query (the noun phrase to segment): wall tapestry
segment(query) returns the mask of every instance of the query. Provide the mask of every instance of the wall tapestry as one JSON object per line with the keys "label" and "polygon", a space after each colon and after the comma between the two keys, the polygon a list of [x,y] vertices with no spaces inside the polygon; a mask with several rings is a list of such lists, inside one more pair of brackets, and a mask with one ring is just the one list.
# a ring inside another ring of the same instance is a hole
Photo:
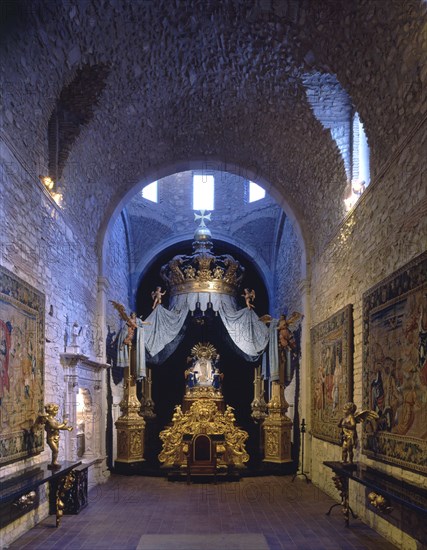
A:
{"label": "wall tapestry", "polygon": [[427,255],[427,251],[364,294],[363,299],[363,407],[375,410],[381,416],[374,431],[368,424],[363,430],[363,451],[367,456],[419,472],[427,473]]}
{"label": "wall tapestry", "polygon": [[343,405],[352,399],[353,344],[352,305],[348,305],[329,318],[311,329],[312,363],[311,388],[312,392],[312,402],[311,406],[312,420],[311,432],[314,436],[336,444],[341,444],[339,422],[342,416]]}
{"label": "wall tapestry", "polygon": [[31,428],[38,415],[43,412],[44,386],[44,331],[45,295],[23,281],[7,269],[0,267],[0,465],[36,454],[43,450],[43,430],[32,432]]}

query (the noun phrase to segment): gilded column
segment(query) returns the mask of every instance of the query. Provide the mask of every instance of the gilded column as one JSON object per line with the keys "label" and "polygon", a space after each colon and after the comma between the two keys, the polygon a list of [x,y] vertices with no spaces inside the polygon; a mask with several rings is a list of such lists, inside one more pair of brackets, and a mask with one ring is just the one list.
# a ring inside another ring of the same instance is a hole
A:
{"label": "gilded column", "polygon": [[264,462],[268,462],[280,464],[291,462],[291,436],[292,422],[286,414],[289,406],[284,395],[284,386],[276,381],[272,383],[272,391],[271,398],[267,406],[269,413],[263,424],[264,438]]}
{"label": "gilded column", "polygon": [[133,346],[129,346],[130,367],[124,368],[124,396],[120,403],[120,407],[122,414],[115,423],[117,431],[117,457],[115,463],[118,470],[124,470],[123,465],[129,465],[143,462],[144,446],[145,420],[139,414],[141,404],[137,398],[135,377],[133,373],[133,366],[135,359],[135,355]]}

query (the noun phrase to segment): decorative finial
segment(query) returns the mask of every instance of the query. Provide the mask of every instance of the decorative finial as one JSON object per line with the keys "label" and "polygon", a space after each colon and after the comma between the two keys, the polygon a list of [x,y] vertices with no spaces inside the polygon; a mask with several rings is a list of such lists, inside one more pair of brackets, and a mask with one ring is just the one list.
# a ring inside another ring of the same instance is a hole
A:
{"label": "decorative finial", "polygon": [[212,213],[207,214],[205,215],[206,210],[202,209],[201,211],[200,209],[200,215],[195,213],[194,212],[195,220],[196,222],[199,218],[201,221],[199,227],[206,227],[205,223],[204,222],[205,219],[211,221],[211,217]]}
{"label": "decorative finial", "polygon": [[[212,236],[210,231],[205,224],[205,220],[211,221],[211,213],[205,214],[206,211],[202,209],[199,214],[194,213],[195,221],[200,220],[200,224],[197,228],[194,234],[194,238],[195,242],[199,243],[203,243],[210,244],[209,248],[213,247],[211,241]],[[203,246],[203,244],[200,245]]]}

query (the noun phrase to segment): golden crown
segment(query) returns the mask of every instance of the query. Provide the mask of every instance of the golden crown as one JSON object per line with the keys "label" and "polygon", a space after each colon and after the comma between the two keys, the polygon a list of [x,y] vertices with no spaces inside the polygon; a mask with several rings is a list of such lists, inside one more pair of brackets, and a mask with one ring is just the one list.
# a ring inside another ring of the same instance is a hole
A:
{"label": "golden crown", "polygon": [[195,230],[192,255],[177,255],[161,268],[160,275],[169,288],[170,296],[198,292],[227,294],[235,296],[237,292],[244,275],[244,269],[238,261],[229,254],[218,256],[214,255],[212,251],[213,245],[210,232],[204,222],[205,218],[210,220],[211,214],[205,215],[202,209],[201,215],[195,214],[195,219],[201,219],[199,227]]}

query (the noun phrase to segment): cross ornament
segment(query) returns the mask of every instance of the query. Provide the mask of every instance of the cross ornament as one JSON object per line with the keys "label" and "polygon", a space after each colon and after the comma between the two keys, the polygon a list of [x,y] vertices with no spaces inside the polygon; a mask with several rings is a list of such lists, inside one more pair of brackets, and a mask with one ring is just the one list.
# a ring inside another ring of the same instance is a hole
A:
{"label": "cross ornament", "polygon": [[211,213],[205,215],[205,211],[206,212],[204,209],[200,210],[200,215],[195,213],[194,212],[195,220],[196,222],[199,218],[201,220],[199,228],[200,227],[206,227],[205,223],[204,222],[205,219],[211,221]]}

